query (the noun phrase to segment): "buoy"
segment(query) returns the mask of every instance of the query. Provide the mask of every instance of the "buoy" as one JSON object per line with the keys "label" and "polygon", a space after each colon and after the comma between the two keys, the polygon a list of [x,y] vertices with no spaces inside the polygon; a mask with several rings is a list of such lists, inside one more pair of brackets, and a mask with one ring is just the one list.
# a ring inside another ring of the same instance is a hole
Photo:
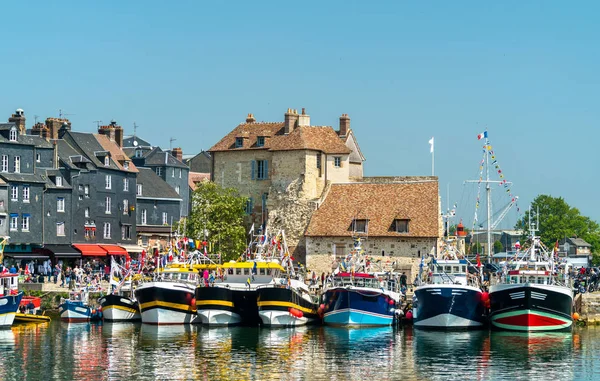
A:
{"label": "buoy", "polygon": [[94,315],[96,314],[96,310],[94,309],[91,311],[93,316]]}
{"label": "buoy", "polygon": [[297,318],[301,318],[303,316],[303,312],[297,309],[289,307],[289,313],[293,316]]}
{"label": "buoy", "polygon": [[97,311],[101,312],[102,311],[102,307],[100,305],[97,309]]}
{"label": "buoy", "polygon": [[577,312],[574,312],[572,316],[574,320],[579,320],[580,316]]}
{"label": "buoy", "polygon": [[482,301],[487,302],[485,301],[489,300],[489,293],[487,292],[483,292],[482,295]]}
{"label": "buoy", "polygon": [[191,305],[191,306],[195,307],[196,305],[196,299],[194,298],[192,298],[190,303]]}
{"label": "buoy", "polygon": [[392,299],[389,299],[389,305],[394,305],[395,303],[396,302]]}
{"label": "buoy", "polygon": [[322,304],[318,307],[323,310],[325,309],[325,305],[323,304]]}
{"label": "buoy", "polygon": [[405,317],[407,318],[405,319],[412,320],[413,317],[412,310],[408,310],[410,311],[407,311]]}
{"label": "buoy", "polygon": [[491,304],[489,299],[484,302],[485,307],[489,309]]}

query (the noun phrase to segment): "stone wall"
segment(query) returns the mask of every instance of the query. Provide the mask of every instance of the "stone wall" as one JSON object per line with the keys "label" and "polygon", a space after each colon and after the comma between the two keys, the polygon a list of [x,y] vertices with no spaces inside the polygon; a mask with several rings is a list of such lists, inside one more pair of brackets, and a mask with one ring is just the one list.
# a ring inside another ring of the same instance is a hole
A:
{"label": "stone wall", "polygon": [[[584,321],[589,325],[596,325],[600,324],[600,291],[595,293],[588,293],[580,294],[576,295],[575,300],[575,306],[574,311],[580,313],[580,318]],[[579,298],[581,298],[580,302],[581,302],[579,310]]]}
{"label": "stone wall", "polygon": [[[326,167],[325,171],[326,176],[326,180],[335,183],[345,183],[349,181],[350,173],[349,155],[337,154],[332,154],[330,155],[325,155],[326,159]],[[335,157],[341,157],[341,167],[335,167]]]}

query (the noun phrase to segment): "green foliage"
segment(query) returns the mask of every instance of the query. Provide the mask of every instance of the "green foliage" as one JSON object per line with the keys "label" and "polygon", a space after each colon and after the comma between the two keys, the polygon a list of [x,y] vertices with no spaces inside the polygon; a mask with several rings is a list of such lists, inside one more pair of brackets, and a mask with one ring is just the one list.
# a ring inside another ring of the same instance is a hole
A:
{"label": "green foliage", "polygon": [[569,237],[578,237],[583,239],[592,245],[592,252],[595,253],[600,250],[600,225],[588,217],[582,216],[577,208],[569,206],[562,197],[554,197],[547,195],[538,195],[532,203],[531,209],[525,212],[523,218],[518,221],[515,227],[518,229],[523,229],[525,237],[529,235],[529,217],[531,213],[531,222],[537,222],[539,216],[538,233],[543,243],[550,247],[554,247],[556,241]]}
{"label": "green foliage", "polygon": [[502,243],[498,240],[496,240],[493,245],[493,249],[494,253],[496,253],[503,252],[504,250]]}
{"label": "green foliage", "polygon": [[206,182],[199,185],[192,195],[192,211],[186,222],[186,232],[188,237],[201,240],[205,238],[205,231],[208,233],[206,237],[214,253],[221,253],[223,261],[237,259],[242,254],[246,247],[246,230],[243,225],[247,198],[239,196],[238,192],[232,188],[222,188],[216,184],[210,182]]}
{"label": "green foliage", "polygon": [[481,243],[477,242],[475,242],[475,243],[471,245],[469,254],[478,254],[476,253],[482,254],[483,252],[483,247]]}

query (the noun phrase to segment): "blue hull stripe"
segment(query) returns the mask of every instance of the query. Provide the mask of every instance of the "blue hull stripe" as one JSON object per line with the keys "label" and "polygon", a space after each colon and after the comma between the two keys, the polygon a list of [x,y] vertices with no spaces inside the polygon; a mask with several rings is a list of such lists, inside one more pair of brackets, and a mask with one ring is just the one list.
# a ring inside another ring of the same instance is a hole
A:
{"label": "blue hull stripe", "polygon": [[390,299],[387,295],[382,294],[380,290],[369,291],[361,290],[350,290],[343,288],[338,288],[325,291],[323,303],[325,305],[324,316],[324,323],[332,325],[363,326],[384,326],[393,324],[395,305],[394,300],[390,305]]}

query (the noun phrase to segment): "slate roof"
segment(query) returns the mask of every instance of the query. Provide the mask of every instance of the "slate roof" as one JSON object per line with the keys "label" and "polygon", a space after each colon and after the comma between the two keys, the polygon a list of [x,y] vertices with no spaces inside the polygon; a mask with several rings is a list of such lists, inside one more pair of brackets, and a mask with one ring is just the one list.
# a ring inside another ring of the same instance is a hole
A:
{"label": "slate roof", "polygon": [[[327,126],[323,127],[310,126],[306,127],[297,127],[288,135],[284,134],[284,122],[274,123],[261,122],[259,123],[244,123],[239,125],[211,148],[209,152],[258,149],[275,151],[290,150],[299,150],[308,149],[320,151],[333,154],[337,153],[342,154],[349,154],[350,151],[339,137],[332,127]],[[235,148],[236,137],[244,137],[244,143],[243,147]],[[260,135],[266,137],[264,146],[257,146],[257,139]]]}
{"label": "slate roof", "polygon": [[35,183],[44,183],[48,180],[45,177],[39,174],[35,174],[13,173],[9,173],[1,172],[0,177],[7,182],[12,182]]}
{"label": "slate roof", "polygon": [[[0,143],[7,143],[14,144],[29,145],[34,146],[40,148],[46,148],[53,149],[52,143],[41,137],[33,135],[18,135],[17,142],[13,142],[1,135],[0,136]],[[4,123],[0,125],[0,131],[5,130],[10,130],[16,124],[12,123]]]}
{"label": "slate roof", "polygon": [[[354,219],[368,219],[368,237],[439,237],[439,217],[438,182],[434,180],[425,181],[386,183],[363,183],[333,184],[330,189],[323,203],[313,214],[305,234],[307,236],[331,236],[335,237],[352,236],[352,224]],[[395,219],[409,219],[409,233],[396,233],[392,228]]]}
{"label": "slate roof", "polygon": [[567,242],[568,240],[572,245],[580,247],[591,247],[591,244],[590,244],[583,239],[581,238],[567,238]]}
{"label": "slate roof", "polygon": [[[45,172],[46,184],[48,188],[55,189],[71,189],[71,186],[63,175],[60,169],[46,169]],[[60,176],[63,178],[62,183],[63,185],[59,187],[49,178],[54,176]]]}
{"label": "slate roof", "polygon": [[143,139],[138,136],[127,136],[123,138],[123,148],[135,148],[136,146],[133,143],[134,140],[138,143],[137,146],[138,147],[152,147],[151,143]]}
{"label": "slate roof", "polygon": [[[90,160],[93,165],[99,168],[118,170],[129,172],[134,172],[138,169],[130,162],[130,170],[125,170],[118,161],[127,157],[123,151],[114,143],[109,140],[106,136],[98,134],[71,132],[73,131],[67,133],[74,142],[77,147],[72,147],[80,154],[82,154]],[[112,155],[109,166],[104,166],[104,161],[101,161],[96,154],[100,152],[108,152]]]}
{"label": "slate roof", "polygon": [[178,200],[181,200],[181,196],[168,184],[158,176],[155,173],[152,169],[148,168],[138,167],[137,184],[142,184],[142,194],[136,197],[153,198],[170,198]]}
{"label": "slate roof", "polygon": [[[137,168],[130,159],[116,143],[111,141],[107,136],[99,134],[94,135],[102,147],[106,150],[110,152],[111,158],[114,163],[120,170],[134,173],[138,172]],[[124,169],[123,162],[125,161],[129,161],[129,165],[128,169]]]}
{"label": "slate roof", "polygon": [[162,150],[158,147],[152,150],[152,151],[145,155],[145,166],[164,166],[184,168],[188,168],[188,167],[168,152]]}
{"label": "slate roof", "polygon": [[90,160],[75,149],[69,143],[63,139],[55,140],[57,144],[57,151],[59,158],[63,164],[67,166],[72,169],[80,168],[74,164],[83,162],[85,163],[89,163],[89,167],[86,166],[87,169],[92,169],[93,167]]}

